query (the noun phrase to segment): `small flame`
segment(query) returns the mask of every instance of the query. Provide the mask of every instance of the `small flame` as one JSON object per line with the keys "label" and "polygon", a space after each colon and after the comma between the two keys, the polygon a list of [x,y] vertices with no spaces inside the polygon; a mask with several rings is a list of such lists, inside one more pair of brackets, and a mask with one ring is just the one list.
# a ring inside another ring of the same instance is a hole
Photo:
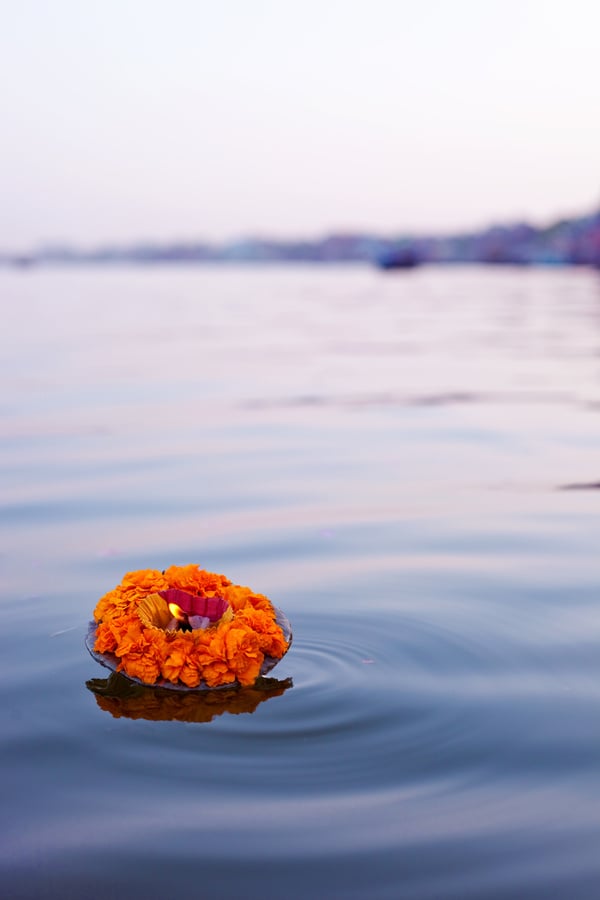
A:
{"label": "small flame", "polygon": [[187,622],[187,616],[183,609],[175,603],[169,603],[168,606],[172,616],[180,622]]}

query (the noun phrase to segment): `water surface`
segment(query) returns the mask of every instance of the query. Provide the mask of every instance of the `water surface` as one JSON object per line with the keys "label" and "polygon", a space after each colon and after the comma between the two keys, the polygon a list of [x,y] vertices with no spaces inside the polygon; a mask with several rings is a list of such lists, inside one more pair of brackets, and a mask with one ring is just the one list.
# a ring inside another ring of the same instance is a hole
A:
{"label": "water surface", "polygon": [[[600,541],[600,278],[593,271],[433,268],[392,276],[357,267],[167,268],[0,271],[4,318],[0,347],[0,494],[2,779],[0,885],[10,899],[89,897],[323,898],[594,898],[600,896]],[[295,644],[260,691],[197,703],[113,684],[86,652],[82,641],[95,600],[132,569],[194,562],[269,595],[293,623]]]}

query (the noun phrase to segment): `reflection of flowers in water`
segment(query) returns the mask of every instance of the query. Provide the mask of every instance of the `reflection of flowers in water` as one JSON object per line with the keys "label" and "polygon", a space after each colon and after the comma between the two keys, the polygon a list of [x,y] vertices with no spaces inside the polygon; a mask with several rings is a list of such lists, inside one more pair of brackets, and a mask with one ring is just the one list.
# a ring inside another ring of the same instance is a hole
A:
{"label": "reflection of flowers in water", "polygon": [[108,679],[95,678],[87,681],[86,685],[94,694],[99,707],[117,718],[145,719],[153,721],[175,721],[205,723],[224,713],[236,714],[253,713],[262,702],[282,694],[293,685],[291,678],[280,680],[274,678],[260,677],[252,687],[240,688],[224,688],[208,691],[175,692],[167,689],[145,687],[135,683],[118,673],[112,673]]}

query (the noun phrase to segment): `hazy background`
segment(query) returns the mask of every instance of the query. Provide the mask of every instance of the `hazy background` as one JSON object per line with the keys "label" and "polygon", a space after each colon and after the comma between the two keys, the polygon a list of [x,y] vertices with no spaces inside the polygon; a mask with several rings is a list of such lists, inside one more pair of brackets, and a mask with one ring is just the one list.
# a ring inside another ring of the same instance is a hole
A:
{"label": "hazy background", "polygon": [[597,204],[600,139],[598,112],[600,5],[594,0],[452,0],[342,2],[337,0],[225,0],[219,3],[182,0],[86,0],[2,2],[0,108],[3,135],[0,174],[0,248],[17,251],[45,241],[70,240],[84,245],[105,240],[197,238],[217,239],[247,233],[286,236],[312,235],[339,228],[446,230],[524,217],[540,222],[562,214],[585,212]]}

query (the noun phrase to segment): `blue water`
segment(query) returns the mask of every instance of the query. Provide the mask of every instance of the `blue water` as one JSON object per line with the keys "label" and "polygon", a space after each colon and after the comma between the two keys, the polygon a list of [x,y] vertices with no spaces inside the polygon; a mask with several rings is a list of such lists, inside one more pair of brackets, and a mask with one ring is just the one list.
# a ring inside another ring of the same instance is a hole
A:
{"label": "blue water", "polygon": [[[0,513],[1,893],[11,900],[203,897],[213,900],[433,898],[599,898],[600,892],[600,489],[600,276],[590,270],[424,269],[393,276],[362,268],[167,268],[0,271],[3,323],[0,335]],[[84,648],[85,627],[97,599],[129,570],[193,562],[266,594],[287,613],[294,631],[294,645],[261,690],[214,701],[133,689],[98,666]]]}

